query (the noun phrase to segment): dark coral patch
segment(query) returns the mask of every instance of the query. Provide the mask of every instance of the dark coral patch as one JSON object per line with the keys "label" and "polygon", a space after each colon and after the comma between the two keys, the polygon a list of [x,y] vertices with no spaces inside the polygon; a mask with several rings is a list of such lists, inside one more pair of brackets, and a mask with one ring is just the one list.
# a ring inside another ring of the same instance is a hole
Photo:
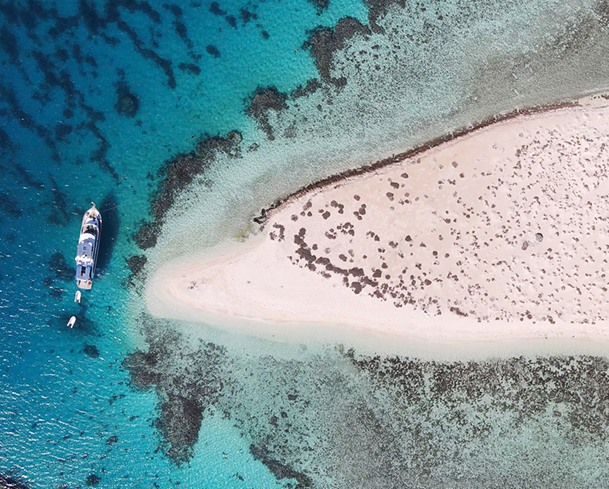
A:
{"label": "dark coral patch", "polygon": [[265,88],[259,87],[254,93],[249,102],[249,105],[246,110],[247,114],[256,120],[269,139],[274,139],[273,130],[270,124],[268,115],[270,110],[278,112],[288,108],[287,103],[288,95],[280,91],[275,87],[269,87]]}
{"label": "dark coral patch", "polygon": [[345,17],[340,20],[334,28],[321,27],[309,32],[309,38],[302,47],[309,49],[315,60],[315,63],[321,78],[326,81],[340,85],[344,85],[344,80],[332,78],[331,73],[334,53],[344,48],[346,41],[357,35],[370,35],[370,29],[355,19],[350,17]]}
{"label": "dark coral patch", "polygon": [[126,117],[133,118],[139,112],[140,102],[138,97],[125,82],[121,81],[116,84],[116,101],[114,107],[118,114]]}
{"label": "dark coral patch", "polygon": [[19,217],[22,215],[22,211],[18,203],[16,198],[9,194],[5,192],[0,192],[0,210],[6,215],[14,217]]}
{"label": "dark coral patch", "polygon": [[[225,349],[210,343],[201,343],[195,351],[190,350],[182,337],[174,331],[166,329],[155,332],[156,340],[151,342],[148,352],[137,351],[127,356],[123,364],[130,372],[133,384],[136,388],[146,388],[155,386],[160,395],[160,414],[155,423],[163,438],[161,446],[169,458],[178,464],[186,463],[192,456],[193,447],[198,438],[199,431],[206,409],[216,404],[225,383],[222,373],[222,367],[226,353]],[[167,375],[166,365],[185,365],[186,371],[176,371],[177,376]],[[148,318],[144,317],[143,322],[147,324]]]}
{"label": "dark coral patch", "polygon": [[318,15],[319,15],[328,8],[329,2],[329,0],[309,0],[310,3],[316,8]]}
{"label": "dark coral patch", "polygon": [[206,48],[207,53],[214,57],[215,58],[219,58],[221,55],[220,51],[213,45],[208,45]]}
{"label": "dark coral patch", "polygon": [[127,259],[127,264],[131,272],[130,278],[129,279],[132,284],[134,279],[139,277],[140,274],[144,268],[147,262],[147,257],[144,255],[134,255]]}
{"label": "dark coral patch", "polygon": [[16,37],[14,35],[5,25],[0,30],[0,46],[5,53],[7,54],[9,59],[12,64],[17,65],[20,63],[19,56],[19,49]]}
{"label": "dark coral patch", "polygon": [[223,16],[224,16],[228,13],[220,7],[219,3],[215,1],[211,3],[209,8],[210,12],[214,14],[214,15]]}
{"label": "dark coral patch", "polygon": [[11,476],[7,475],[0,474],[0,489],[30,489],[30,487],[24,482],[18,479]]}
{"label": "dark coral patch", "polygon": [[240,15],[242,20],[244,24],[246,24],[252,20],[257,18],[257,15],[251,12],[245,8],[241,8],[240,11]]}
{"label": "dark coral patch", "polygon": [[106,440],[106,444],[108,445],[112,445],[118,442],[118,436],[116,435],[112,435]]}
{"label": "dark coral patch", "polygon": [[291,96],[295,99],[309,95],[314,93],[322,87],[321,82],[317,79],[309,79],[304,87],[300,85],[292,92]]}
{"label": "dark coral patch", "polygon": [[61,252],[58,251],[52,254],[48,262],[48,266],[51,272],[55,278],[66,281],[71,281],[74,277],[74,267],[70,266],[67,262],[64,256]]}
{"label": "dark coral patch", "polygon": [[98,349],[95,345],[88,344],[85,344],[83,348],[83,352],[88,356],[91,358],[97,358],[101,355]]}
{"label": "dark coral patch", "polygon": [[292,479],[297,481],[296,489],[305,489],[313,487],[313,480],[308,476],[302,472],[297,471],[285,464],[277,460],[275,456],[266,449],[260,446],[250,445],[250,452],[255,459],[261,461],[271,472],[278,479]]}
{"label": "dark coral patch", "polygon": [[101,481],[100,477],[93,473],[86,478],[86,485],[90,487],[94,487],[98,485]]}
{"label": "dark coral patch", "polygon": [[63,122],[59,122],[55,127],[55,139],[59,140],[60,141],[66,142],[66,138],[72,133],[73,129],[74,128],[70,125]]}
{"label": "dark coral patch", "polygon": [[222,153],[232,157],[238,157],[240,153],[241,134],[236,131],[230,131],[225,138],[219,136],[209,137],[204,137],[200,140],[195,149],[189,153],[182,153],[167,161],[159,171],[159,186],[154,195],[151,207],[152,221],[144,221],[135,236],[136,242],[141,249],[146,249],[154,246],[164,217],[180,191],[190,184],[196,176],[204,173],[215,159],[217,154]]}
{"label": "dark coral patch", "polygon": [[164,434],[165,447],[165,451],[168,457],[179,464],[186,462],[192,457],[192,449],[197,440],[203,417],[203,411],[204,407],[198,398],[185,396],[175,392],[169,392],[166,401],[161,404],[161,412],[160,417],[157,421],[156,426]]}
{"label": "dark coral patch", "polygon": [[4,129],[0,128],[0,150],[14,150],[15,146],[7,132]]}
{"label": "dark coral patch", "polygon": [[52,212],[49,216],[49,220],[54,224],[61,226],[66,226],[72,217],[68,208],[68,197],[65,191],[63,191],[54,178],[49,175],[52,184],[51,189],[53,198],[51,208]]}
{"label": "dark coral patch", "polygon": [[181,62],[178,66],[180,70],[196,75],[198,75],[201,73],[201,69],[196,65],[192,63],[187,63]]}
{"label": "dark coral patch", "polygon": [[130,27],[126,22],[119,20],[117,22],[117,26],[122,32],[126,33],[131,40],[137,52],[144,58],[152,61],[163,70],[167,77],[168,86],[173,89],[176,87],[176,81],[172,66],[172,61],[162,57],[155,51],[145,46],[144,42],[140,39],[135,30]]}
{"label": "dark coral patch", "polygon": [[397,5],[404,9],[407,0],[365,0],[366,5],[368,6],[369,12],[368,14],[369,24],[373,32],[378,33],[383,33],[384,31],[382,27],[378,24],[378,20],[384,16],[391,5]]}

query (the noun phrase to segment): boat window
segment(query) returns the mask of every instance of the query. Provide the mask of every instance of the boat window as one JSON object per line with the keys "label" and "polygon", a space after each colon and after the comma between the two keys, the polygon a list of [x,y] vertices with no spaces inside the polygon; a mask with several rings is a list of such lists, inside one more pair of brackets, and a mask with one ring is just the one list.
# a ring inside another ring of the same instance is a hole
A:
{"label": "boat window", "polygon": [[86,267],[84,266],[82,266],[81,269],[81,276],[85,276],[86,271]]}

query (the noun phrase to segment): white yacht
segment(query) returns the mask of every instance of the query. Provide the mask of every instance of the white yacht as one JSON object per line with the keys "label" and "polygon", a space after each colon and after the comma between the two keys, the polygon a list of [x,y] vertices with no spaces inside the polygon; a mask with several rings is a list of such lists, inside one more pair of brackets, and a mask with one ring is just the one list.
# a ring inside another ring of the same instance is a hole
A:
{"label": "white yacht", "polygon": [[100,242],[102,223],[102,218],[100,213],[96,208],[95,203],[92,203],[92,207],[86,211],[83,217],[77,251],[76,262],[76,283],[78,288],[88,290],[92,288],[92,282],[94,277]]}

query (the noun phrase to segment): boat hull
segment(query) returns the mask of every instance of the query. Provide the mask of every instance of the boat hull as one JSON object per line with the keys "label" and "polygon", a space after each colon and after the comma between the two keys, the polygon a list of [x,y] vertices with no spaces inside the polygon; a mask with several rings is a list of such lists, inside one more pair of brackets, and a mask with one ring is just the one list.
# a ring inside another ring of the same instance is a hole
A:
{"label": "boat hull", "polygon": [[76,271],[75,276],[77,288],[88,290],[92,288],[101,237],[102,221],[101,215],[93,203],[91,208],[85,212],[82,220],[76,259]]}

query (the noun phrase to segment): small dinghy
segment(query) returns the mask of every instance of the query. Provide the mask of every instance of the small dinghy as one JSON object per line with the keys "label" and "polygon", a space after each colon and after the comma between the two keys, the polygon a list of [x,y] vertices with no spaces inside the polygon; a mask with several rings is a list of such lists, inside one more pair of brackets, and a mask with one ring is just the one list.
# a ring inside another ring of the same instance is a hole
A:
{"label": "small dinghy", "polygon": [[102,220],[101,215],[93,202],[92,207],[86,211],[83,217],[78,245],[76,259],[76,283],[78,288],[88,290],[92,288],[92,282],[94,277],[99,248],[101,234]]}

